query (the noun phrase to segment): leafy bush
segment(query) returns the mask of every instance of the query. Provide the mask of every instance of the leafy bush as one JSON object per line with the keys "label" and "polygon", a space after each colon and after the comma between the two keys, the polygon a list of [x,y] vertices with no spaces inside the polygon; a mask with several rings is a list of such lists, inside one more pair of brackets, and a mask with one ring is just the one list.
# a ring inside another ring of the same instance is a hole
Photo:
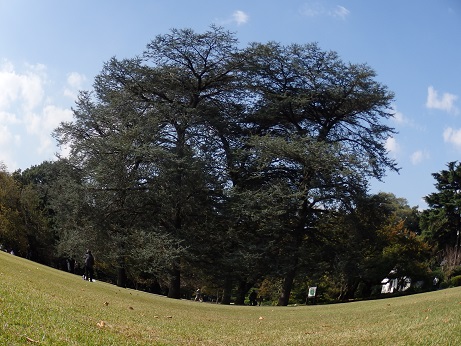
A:
{"label": "leafy bush", "polygon": [[450,286],[448,282],[447,281],[443,281],[440,285],[441,290],[442,289],[445,289],[449,287]]}
{"label": "leafy bush", "polygon": [[451,286],[456,287],[461,286],[461,275],[457,275],[459,276],[455,276],[451,278],[450,283]]}
{"label": "leafy bush", "polygon": [[460,276],[461,274],[461,266],[455,266],[452,270],[452,274],[451,272],[452,277]]}

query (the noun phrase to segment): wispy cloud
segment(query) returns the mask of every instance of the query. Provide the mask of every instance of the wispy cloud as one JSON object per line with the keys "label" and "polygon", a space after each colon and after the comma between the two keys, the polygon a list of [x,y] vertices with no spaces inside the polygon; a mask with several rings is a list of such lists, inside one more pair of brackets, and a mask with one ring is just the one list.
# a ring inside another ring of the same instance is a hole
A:
{"label": "wispy cloud", "polygon": [[333,16],[339,17],[343,19],[345,19],[350,13],[350,11],[346,8],[342,6],[338,5],[334,10],[333,8]]}
{"label": "wispy cloud", "polygon": [[396,156],[399,151],[400,151],[400,147],[397,141],[394,137],[389,137],[386,142],[385,145],[386,150],[394,156]]}
{"label": "wispy cloud", "polygon": [[446,143],[449,143],[460,149],[461,149],[461,129],[454,129],[450,127],[444,130],[443,134],[443,138]]}
{"label": "wispy cloud", "polygon": [[429,154],[425,151],[421,150],[416,150],[418,151],[413,152],[410,157],[411,163],[414,165],[416,165],[420,163],[424,160],[429,158]]}
{"label": "wispy cloud", "polygon": [[327,16],[339,18],[344,19],[350,14],[350,10],[345,7],[340,5],[336,5],[335,7],[327,7],[323,4],[319,2],[311,2],[303,4],[299,11],[302,15],[308,17]]}
{"label": "wispy cloud", "polygon": [[423,130],[423,127],[419,124],[414,121],[411,117],[407,117],[404,113],[399,110],[398,109],[396,105],[395,104],[391,107],[390,111],[393,115],[392,120],[395,124],[396,126],[401,127],[408,127],[419,130],[419,131]]}
{"label": "wispy cloud", "polygon": [[249,19],[249,15],[239,9],[232,14],[232,18],[234,22],[238,25],[241,25],[247,23]]}
{"label": "wispy cloud", "polygon": [[73,114],[71,109],[62,108],[52,105],[46,105],[37,113],[30,113],[25,116],[26,122],[26,129],[28,134],[35,135],[39,139],[39,143],[35,149],[39,154],[43,154],[51,150],[54,144],[50,135],[53,130],[62,122],[72,120],[72,116]]}
{"label": "wispy cloud", "polygon": [[64,89],[64,95],[71,98],[72,100],[76,100],[78,93],[79,90],[83,90],[82,89],[86,80],[86,76],[83,75],[76,72],[73,72],[67,75],[67,84],[65,88]]}
{"label": "wispy cloud", "polygon": [[426,107],[430,109],[435,109],[445,111],[452,114],[458,114],[459,112],[458,108],[455,105],[455,101],[459,98],[456,95],[448,93],[443,93],[440,97],[437,90],[435,90],[433,86],[428,86],[428,92],[426,104]]}
{"label": "wispy cloud", "polygon": [[399,124],[404,124],[408,122],[408,121],[402,112],[398,111],[396,105],[393,105],[390,111],[393,115],[393,121]]}
{"label": "wispy cloud", "polygon": [[239,26],[245,24],[249,21],[249,15],[243,11],[239,10],[237,10],[233,12],[231,16],[226,19],[222,20],[217,20],[217,21],[220,25],[224,25],[235,24]]}

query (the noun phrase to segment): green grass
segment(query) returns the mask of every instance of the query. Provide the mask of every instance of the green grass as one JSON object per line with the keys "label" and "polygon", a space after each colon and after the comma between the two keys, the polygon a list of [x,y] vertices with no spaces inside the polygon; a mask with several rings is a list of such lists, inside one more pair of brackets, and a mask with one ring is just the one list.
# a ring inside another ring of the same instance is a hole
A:
{"label": "green grass", "polygon": [[286,307],[272,307],[228,306],[171,299],[142,292],[121,288],[102,282],[89,283],[76,276],[31,262],[2,252],[0,256],[0,345],[227,345],[447,345],[461,344],[461,288],[456,288],[398,298],[330,305]]}

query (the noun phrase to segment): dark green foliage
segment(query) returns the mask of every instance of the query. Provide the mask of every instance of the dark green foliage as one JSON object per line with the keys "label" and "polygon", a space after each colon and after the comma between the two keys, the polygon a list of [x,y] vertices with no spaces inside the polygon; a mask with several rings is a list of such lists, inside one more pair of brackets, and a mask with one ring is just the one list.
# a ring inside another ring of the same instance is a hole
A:
{"label": "dark green foliage", "polygon": [[450,280],[450,286],[455,287],[461,286],[461,275],[457,275],[459,276],[453,276]]}
{"label": "dark green foliage", "polygon": [[380,285],[382,279],[394,268],[398,268],[399,276],[409,276],[416,281],[427,274],[430,254],[429,248],[415,232],[409,229],[406,223],[409,215],[413,215],[416,211],[407,205],[405,200],[397,198],[391,194],[380,193],[376,195],[366,196],[356,199],[356,206],[352,209],[347,209],[326,215],[319,223],[319,231],[315,234],[321,245],[320,250],[324,255],[318,261],[323,264],[323,270],[325,274],[321,280],[320,276],[318,282],[329,282],[331,292],[332,286],[337,288],[335,299],[347,300],[359,297],[367,298],[372,295],[375,287]]}
{"label": "dark green foliage", "polygon": [[449,162],[446,169],[432,175],[436,181],[435,185],[437,192],[432,193],[425,197],[429,208],[422,212],[420,225],[422,230],[422,234],[428,242],[434,246],[434,268],[441,267],[448,278],[455,274],[456,268],[461,264],[460,245],[461,219],[461,165],[457,162]]}
{"label": "dark green foliage", "polygon": [[373,80],[374,72],[365,65],[344,64],[334,52],[322,52],[316,44],[283,46],[275,43],[264,44],[254,44],[247,49],[247,72],[250,88],[262,96],[252,105],[253,111],[248,118],[258,136],[250,139],[253,154],[257,161],[256,181],[266,193],[271,194],[274,188],[284,192],[283,204],[277,204],[285,211],[286,227],[280,232],[279,255],[284,258],[283,265],[279,270],[285,278],[279,305],[288,304],[289,294],[300,263],[300,256],[310,244],[318,219],[327,210],[333,210],[354,204],[354,199],[365,192],[367,179],[371,177],[381,179],[386,169],[396,169],[395,164],[388,158],[383,141],[393,133],[392,129],[380,123],[391,116],[387,111],[393,96],[386,88]]}
{"label": "dark green foliage", "polygon": [[17,255],[33,260],[50,265],[52,263],[53,243],[53,236],[50,231],[48,215],[44,211],[41,196],[33,184],[26,182],[21,182],[18,178],[21,172],[16,172],[13,174],[6,173],[6,168],[0,166],[0,245],[2,251],[11,251]]}
{"label": "dark green foliage", "polygon": [[426,202],[429,208],[423,212],[421,220],[421,227],[423,230],[423,235],[429,240],[438,246],[439,249],[443,251],[447,247],[459,247],[459,233],[461,229],[461,165],[456,162],[451,162],[447,164],[448,169],[440,172],[432,174],[436,181],[435,186],[438,192],[432,193],[425,197]]}

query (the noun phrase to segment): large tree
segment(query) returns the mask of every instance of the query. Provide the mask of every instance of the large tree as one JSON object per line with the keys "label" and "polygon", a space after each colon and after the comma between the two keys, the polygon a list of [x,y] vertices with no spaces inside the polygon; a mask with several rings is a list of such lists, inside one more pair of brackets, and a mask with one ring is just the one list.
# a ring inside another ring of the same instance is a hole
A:
{"label": "large tree", "polygon": [[397,170],[395,163],[388,157],[385,142],[395,131],[383,123],[393,115],[390,111],[393,95],[385,86],[375,81],[376,73],[368,65],[343,63],[335,52],[324,52],[315,44],[282,46],[275,43],[264,44],[254,44],[247,49],[247,75],[257,98],[251,118],[257,136],[252,141],[255,153],[260,158],[261,169],[257,174],[264,177],[263,185],[270,191],[276,186],[282,185],[291,192],[284,195],[283,204],[278,207],[290,213],[289,224],[283,229],[285,250],[284,282],[279,302],[280,306],[288,304],[289,296],[298,267],[300,252],[315,226],[318,215],[326,209],[335,208],[339,205],[353,203],[354,197],[366,191],[368,178],[382,179],[387,169]]}
{"label": "large tree", "polygon": [[[171,239],[177,250],[185,248],[186,242],[192,255],[194,240],[205,238],[207,213],[219,197],[221,186],[227,181],[222,176],[222,158],[219,134],[215,129],[223,122],[220,118],[233,96],[229,92],[234,82],[236,41],[231,34],[214,27],[204,34],[197,34],[190,30],[172,30],[170,34],[157,36],[148,46],[142,57],[120,61],[114,58],[107,63],[95,82],[95,94],[82,93],[75,113],[76,121],[61,126],[57,132],[62,144],[71,144],[73,159],[79,162],[87,176],[87,184],[101,196],[103,191],[105,200],[92,199],[101,205],[101,214],[105,211],[102,228],[114,230],[108,234],[110,239],[118,239],[120,269],[124,267],[126,241],[124,239],[131,229],[141,227],[133,225],[133,219],[146,212],[151,215],[150,223],[159,232]],[[194,260],[183,255],[172,257],[167,268],[169,297],[180,298],[180,276],[183,263]]]}
{"label": "large tree", "polygon": [[41,203],[39,195],[33,185],[22,183],[18,178],[19,172],[12,174],[8,173],[5,166],[0,163],[0,245],[3,250],[13,251],[16,254],[40,262],[50,265],[54,248],[53,237],[49,227],[49,223],[44,209]]}
{"label": "large tree", "polygon": [[[253,45],[239,50],[234,35],[214,26],[206,32],[201,35],[190,30],[174,30],[151,41],[141,57],[123,60],[111,59],[96,78],[93,93],[82,92],[74,113],[75,121],[61,125],[56,132],[58,139],[71,147],[70,162],[81,171],[87,204],[94,207],[93,223],[97,231],[114,250],[122,276],[132,249],[133,234],[145,234],[156,250],[153,234],[162,237],[170,247],[168,261],[151,261],[164,264],[164,271],[156,270],[158,276],[165,272],[169,297],[180,298],[181,275],[192,265],[196,267],[215,265],[214,273],[199,271],[224,286],[226,299],[235,283],[239,286],[239,303],[248,288],[264,275],[282,276],[284,283],[279,303],[286,306],[300,263],[300,256],[308,245],[319,219],[326,211],[353,204],[356,196],[365,193],[369,177],[381,179],[387,169],[396,169],[395,164],[387,155],[384,143],[394,130],[382,123],[392,115],[389,110],[393,95],[387,88],[374,80],[376,74],[367,65],[344,64],[334,52],[323,52],[316,44],[283,46],[274,43]],[[203,245],[208,238],[218,245],[214,248]]]}
{"label": "large tree", "polygon": [[426,196],[425,200],[428,205],[427,209],[423,211],[421,218],[421,227],[423,236],[432,244],[436,246],[441,261],[445,261],[448,266],[452,267],[461,263],[461,254],[459,250],[460,242],[461,220],[461,164],[457,162],[449,162],[446,169],[431,175],[436,179],[435,187],[437,191]]}

